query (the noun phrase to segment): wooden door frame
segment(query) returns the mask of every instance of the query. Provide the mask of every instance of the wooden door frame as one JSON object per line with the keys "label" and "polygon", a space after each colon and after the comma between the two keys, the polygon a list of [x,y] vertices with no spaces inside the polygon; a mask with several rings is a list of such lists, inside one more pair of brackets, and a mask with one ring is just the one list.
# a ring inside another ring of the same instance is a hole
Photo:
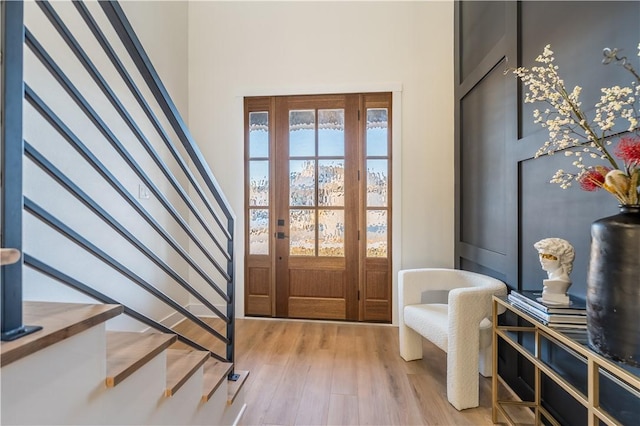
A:
{"label": "wooden door frame", "polygon": [[[357,201],[363,205],[358,205],[354,212],[361,222],[359,232],[361,237],[356,250],[361,254],[353,256],[346,268],[355,272],[346,278],[347,282],[357,279],[357,286],[347,286],[349,293],[346,298],[356,303],[347,303],[346,319],[353,321],[372,321],[393,322],[393,303],[396,292],[394,284],[393,255],[399,255],[399,250],[392,250],[394,217],[399,214],[400,204],[395,210],[396,215],[392,215],[393,209],[392,174],[394,157],[393,150],[397,150],[396,143],[392,143],[399,135],[394,133],[392,125],[394,117],[392,108],[394,100],[398,103],[400,91],[395,91],[360,93],[352,94],[359,104],[356,110],[365,115],[353,129],[357,141],[356,146],[345,146],[346,151],[351,147],[355,149],[354,153],[348,154],[345,150],[345,156],[356,155],[360,172],[366,171],[366,157],[364,151],[364,132],[366,128],[366,108],[377,107],[371,104],[373,98],[380,96],[388,109],[388,171],[389,175],[387,232],[388,232],[387,257],[383,259],[374,258],[366,260],[366,182],[357,185]],[[275,292],[277,267],[283,268],[287,265],[278,266],[275,247],[278,241],[270,241],[270,259],[265,267],[269,267],[269,290],[265,297],[271,299],[269,309],[259,312],[249,311],[249,288],[251,277],[248,252],[249,242],[249,233],[245,232],[245,257],[245,315],[274,316],[277,311],[284,309],[288,310],[287,304],[288,294],[280,294]],[[365,281],[366,262],[371,263],[384,263],[387,276],[386,304],[383,309],[371,309],[371,304],[378,301],[368,299],[368,293]],[[244,104],[245,118],[248,119],[247,98],[253,103],[262,102],[265,109],[269,111],[269,128],[270,160],[275,159],[275,132],[277,128],[273,112],[279,96],[264,96],[262,97],[247,97]],[[248,166],[249,162],[247,142],[245,145],[245,191],[248,191],[249,179]],[[273,235],[277,230],[277,218],[270,213],[269,222],[269,235]],[[385,312],[385,319],[367,319],[367,311]],[[249,216],[248,200],[245,196],[245,229],[248,230]],[[276,171],[272,166],[269,172],[269,181],[274,182]],[[270,207],[276,204],[274,191],[270,191]],[[248,126],[245,126],[245,140],[249,141]],[[331,95],[309,95],[308,97],[327,97]],[[285,190],[280,198],[287,198]],[[288,115],[280,119],[288,121]],[[345,246],[345,258],[349,249]],[[357,180],[357,175],[350,177]],[[256,111],[255,107],[250,111]]]}

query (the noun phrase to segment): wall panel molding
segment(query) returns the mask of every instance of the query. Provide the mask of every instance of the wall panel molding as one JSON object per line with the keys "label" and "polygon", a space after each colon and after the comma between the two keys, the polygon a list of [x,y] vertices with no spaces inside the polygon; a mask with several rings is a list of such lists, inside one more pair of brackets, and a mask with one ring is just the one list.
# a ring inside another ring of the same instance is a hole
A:
{"label": "wall panel molding", "polygon": [[[630,76],[621,67],[601,64],[603,47],[620,47],[640,70],[637,48],[640,39],[640,2],[593,1],[587,2],[563,1],[456,1],[455,6],[455,133],[455,166],[456,174],[455,263],[457,267],[488,274],[504,280],[511,289],[541,289],[546,273],[541,269],[533,243],[547,237],[563,237],[573,244],[576,252],[570,293],[585,297],[590,238],[590,223],[617,211],[617,203],[608,193],[586,193],[575,187],[565,190],[548,182],[558,168],[570,170],[572,161],[561,153],[534,159],[535,153],[548,137],[546,130],[533,123],[532,112],[537,106],[523,103],[523,90],[515,76],[506,70],[522,65],[530,67],[546,44],[551,44],[562,77],[569,88],[579,84],[583,89],[581,98],[587,112],[592,111],[602,87],[630,84]],[[499,372],[521,397],[527,397],[533,378],[532,370],[517,354],[504,347],[499,347]],[[586,424],[586,418],[582,408],[565,399],[562,390],[545,381],[545,400],[564,425]],[[580,374],[571,363],[556,356],[567,374]],[[503,318],[508,323],[516,318]]]}

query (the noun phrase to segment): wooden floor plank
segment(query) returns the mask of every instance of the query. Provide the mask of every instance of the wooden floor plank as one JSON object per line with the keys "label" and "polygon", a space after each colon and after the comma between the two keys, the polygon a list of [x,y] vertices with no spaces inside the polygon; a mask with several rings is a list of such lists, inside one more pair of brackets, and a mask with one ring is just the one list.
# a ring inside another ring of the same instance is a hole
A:
{"label": "wooden floor plank", "polygon": [[375,339],[375,333],[383,331],[368,327],[361,330],[355,340],[355,352],[351,355],[356,357],[358,361],[357,366],[359,420],[364,425],[378,424],[393,425],[392,413],[388,411],[386,404],[387,394],[385,379],[385,373],[382,369],[376,352]]}
{"label": "wooden floor plank", "polygon": [[356,395],[333,394],[333,392],[330,396],[327,424],[330,425],[356,426],[360,424],[358,414],[358,401]]}
{"label": "wooden floor plank", "polygon": [[378,356],[379,367],[384,373],[384,403],[390,415],[392,424],[404,425],[419,424],[423,421],[423,417],[419,408],[416,404],[412,402],[414,397],[412,388],[406,379],[402,362],[399,361],[398,342],[398,334],[397,329],[389,327],[384,327],[375,334],[376,352]]}
{"label": "wooden floor plank", "polygon": [[332,350],[326,349],[318,349],[313,355],[313,359],[308,370],[295,419],[295,424],[310,425],[322,425],[327,424],[330,395],[327,391],[331,386],[332,375],[335,355]]}
{"label": "wooden floor plank", "polygon": [[298,338],[302,331],[303,322],[294,322],[292,323],[279,323],[280,326],[274,329],[271,337],[268,335],[265,336],[264,346],[257,352],[266,355],[265,361],[271,365],[286,365],[289,361],[292,353],[298,343]]}
{"label": "wooden floor plank", "polygon": [[315,349],[317,350],[320,339],[319,330],[311,323],[296,322],[292,324],[293,328],[300,331],[295,334],[291,334],[292,344],[286,344],[291,349],[285,354],[280,354],[279,359],[286,360],[285,369],[280,381],[274,390],[276,397],[272,399],[269,407],[264,417],[265,424],[278,425],[294,424],[306,380],[310,367],[310,357]]}
{"label": "wooden floor plank", "polygon": [[357,380],[357,358],[352,356],[353,347],[356,336],[356,326],[342,326],[337,330],[336,337],[336,345],[333,372],[331,386],[331,394],[336,394],[356,396],[358,391]]}
{"label": "wooden floor plank", "polygon": [[315,424],[338,425],[446,425],[491,425],[491,379],[480,377],[480,407],[459,412],[446,400],[446,354],[425,340],[423,344],[425,359],[405,363],[399,355],[397,347],[397,328],[389,326],[278,320],[238,319],[236,326],[236,368],[252,370],[246,388],[247,408],[239,424],[246,425],[292,425]]}
{"label": "wooden floor plank", "polygon": [[264,424],[263,419],[273,399],[277,395],[272,391],[267,391],[270,389],[275,389],[276,385],[282,380],[282,376],[285,368],[281,365],[276,365],[264,364],[257,372],[251,371],[250,378],[245,385],[246,387],[246,401],[247,407],[252,407],[252,410],[246,410],[242,418],[242,424],[249,425],[260,425]]}
{"label": "wooden floor plank", "polygon": [[431,425],[448,425],[455,424],[449,409],[450,404],[446,399],[446,395],[443,394],[442,386],[438,385],[436,386],[428,380],[425,380],[425,375],[417,375],[409,374],[407,378],[414,392],[414,397],[417,403],[416,404],[422,413],[423,419],[423,423]]}

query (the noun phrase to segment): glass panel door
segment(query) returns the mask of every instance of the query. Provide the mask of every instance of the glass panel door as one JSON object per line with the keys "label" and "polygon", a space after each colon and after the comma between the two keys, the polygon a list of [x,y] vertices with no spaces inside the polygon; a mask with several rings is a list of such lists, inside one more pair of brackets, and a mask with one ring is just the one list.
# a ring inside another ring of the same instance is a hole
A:
{"label": "glass panel door", "polygon": [[354,212],[350,223],[348,212],[357,210],[357,201],[346,199],[347,189],[351,186],[357,191],[357,181],[348,182],[347,175],[355,173],[357,166],[356,155],[351,154],[346,145],[358,146],[357,138],[348,137],[348,125],[357,130],[357,102],[352,99],[349,105],[349,95],[291,97],[277,100],[277,156],[276,177],[278,206],[278,220],[283,222],[283,240],[276,242],[276,314],[290,317],[336,319],[347,319],[349,311],[354,318],[357,308],[357,272],[347,271],[347,259],[357,258],[357,227]]}
{"label": "glass panel door", "polygon": [[273,104],[266,98],[257,98],[245,103],[245,116],[246,124],[245,128],[246,188],[246,206],[245,221],[246,225],[245,252],[245,275],[246,279],[245,292],[245,314],[250,315],[272,316],[274,312],[273,292],[272,243],[272,190],[273,130],[271,109]]}
{"label": "glass panel door", "polygon": [[246,257],[245,308],[247,315],[376,321],[391,321],[390,236],[390,133],[389,128],[390,94],[372,95],[355,94],[253,98],[245,100],[246,175],[248,184],[246,191]]}
{"label": "glass panel door", "polygon": [[391,316],[391,255],[390,251],[391,191],[391,137],[390,128],[391,106],[388,94],[366,94],[363,99],[364,121],[362,125],[364,136],[364,156],[363,160],[365,173],[364,186],[365,197],[363,201],[364,221],[366,228],[366,237],[362,245],[363,259],[361,284],[362,294],[360,309],[362,321],[387,321]]}

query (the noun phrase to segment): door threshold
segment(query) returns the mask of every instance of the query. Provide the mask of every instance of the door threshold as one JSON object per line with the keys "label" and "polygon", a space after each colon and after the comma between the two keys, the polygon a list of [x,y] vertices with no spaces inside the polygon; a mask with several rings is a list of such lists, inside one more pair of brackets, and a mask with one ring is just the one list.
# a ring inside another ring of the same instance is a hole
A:
{"label": "door threshold", "polygon": [[250,316],[244,316],[243,318],[236,317],[236,319],[264,320],[269,321],[281,321],[294,322],[317,323],[332,324],[355,325],[370,325],[392,327],[396,327],[398,326],[391,323],[369,322],[357,322],[345,320],[335,320],[313,319],[288,318],[278,317]]}

